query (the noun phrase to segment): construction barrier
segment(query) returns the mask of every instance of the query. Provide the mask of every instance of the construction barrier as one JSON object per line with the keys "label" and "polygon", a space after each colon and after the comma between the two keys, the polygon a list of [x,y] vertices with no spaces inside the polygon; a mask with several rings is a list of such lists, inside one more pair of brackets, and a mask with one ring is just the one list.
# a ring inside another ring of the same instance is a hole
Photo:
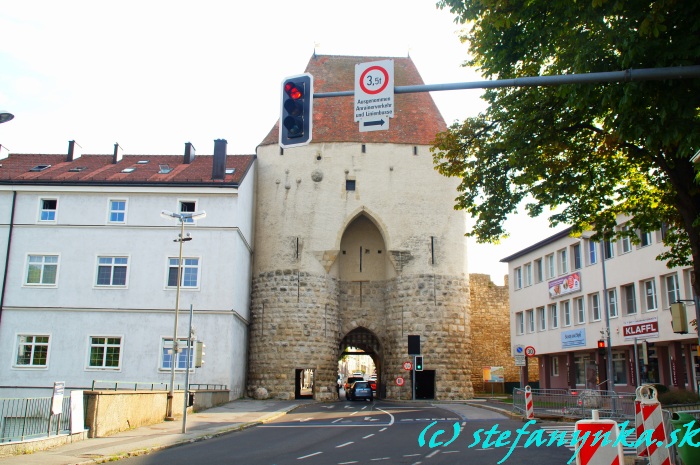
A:
{"label": "construction barrier", "polygon": [[525,420],[534,419],[534,405],[533,400],[532,391],[530,386],[525,386]]}
{"label": "construction barrier", "polygon": [[640,457],[647,457],[649,465],[672,465],[669,450],[667,446],[668,442],[668,436],[665,428],[662,409],[657,397],[657,391],[652,385],[643,385],[636,389],[635,407],[639,406],[639,415],[635,414],[637,438],[650,437],[650,440],[638,441],[637,454]]}
{"label": "construction barrier", "polygon": [[[588,420],[580,420],[575,423],[575,431],[578,431],[579,438],[589,432],[583,444],[577,444],[578,451],[576,454],[576,465],[624,465],[624,458],[622,444],[617,441],[619,434],[619,430],[617,422],[613,420],[604,419],[600,419],[597,410],[592,410],[592,419]],[[594,439],[597,432],[599,437],[605,435],[607,441],[597,440]],[[612,445],[618,442],[616,446]]]}

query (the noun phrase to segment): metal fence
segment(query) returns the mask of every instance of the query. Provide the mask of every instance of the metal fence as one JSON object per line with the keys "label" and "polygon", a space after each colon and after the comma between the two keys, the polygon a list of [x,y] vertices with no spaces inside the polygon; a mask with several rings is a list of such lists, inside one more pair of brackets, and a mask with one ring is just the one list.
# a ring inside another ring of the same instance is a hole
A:
{"label": "metal fence", "polygon": [[51,414],[52,397],[40,398],[22,398],[0,399],[0,443],[14,442],[60,434],[66,434],[70,432],[70,395],[63,399],[61,415],[55,415]]}
{"label": "metal fence", "polygon": [[[121,381],[101,380],[92,380],[91,390],[107,389],[116,391],[119,390],[148,390],[152,391],[157,390],[169,390],[169,384],[162,382]],[[189,384],[189,390],[227,390],[227,385],[219,384]],[[174,384],[174,390],[184,390],[185,384]]]}
{"label": "metal fence", "polygon": [[[635,394],[629,393],[617,393],[613,391],[608,391],[584,389],[578,390],[554,389],[532,389],[532,396],[535,417],[542,416],[552,416],[576,418],[590,418],[592,409],[598,410],[600,418],[608,418],[618,420],[634,420],[635,409],[634,404]],[[513,408],[515,412],[525,415],[525,389],[515,388],[513,392]]]}

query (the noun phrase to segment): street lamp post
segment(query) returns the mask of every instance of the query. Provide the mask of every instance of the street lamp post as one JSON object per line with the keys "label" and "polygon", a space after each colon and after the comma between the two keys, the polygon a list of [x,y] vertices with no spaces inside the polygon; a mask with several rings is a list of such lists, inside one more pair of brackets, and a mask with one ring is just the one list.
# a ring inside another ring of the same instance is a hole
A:
{"label": "street lamp post", "polygon": [[[166,420],[170,421],[174,421],[173,410],[174,387],[175,375],[175,366],[177,362],[177,356],[179,352],[178,336],[177,335],[182,273],[183,243],[192,239],[189,235],[185,238],[184,229],[185,224],[188,220],[201,219],[206,216],[206,212],[184,212],[176,213],[163,210],[160,215],[166,218],[173,218],[178,219],[180,226],[180,233],[178,238],[173,241],[179,243],[179,251],[178,268],[176,290],[175,315],[173,337],[171,363],[171,373],[166,412]],[[188,365],[185,370],[190,370]]]}
{"label": "street lamp post", "polygon": [[602,271],[604,307],[605,317],[606,343],[607,373],[607,382],[609,391],[614,392],[614,383],[612,379],[613,375],[612,355],[611,340],[610,319],[608,298],[606,277],[605,256],[605,234],[603,234],[603,238],[600,243]]}

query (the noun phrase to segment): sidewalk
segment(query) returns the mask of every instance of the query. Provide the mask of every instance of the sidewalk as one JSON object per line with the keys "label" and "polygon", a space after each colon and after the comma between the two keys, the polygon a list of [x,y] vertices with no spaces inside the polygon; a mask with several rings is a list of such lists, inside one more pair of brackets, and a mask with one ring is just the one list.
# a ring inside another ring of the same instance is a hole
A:
{"label": "sidewalk", "polygon": [[166,422],[134,429],[103,438],[94,438],[76,442],[45,451],[40,451],[30,454],[0,457],[0,465],[89,465],[146,453],[174,446],[178,444],[198,441],[270,421],[279,417],[305,403],[314,402],[294,400],[290,401],[241,399],[197,413],[187,415],[187,433],[182,434],[182,417],[172,422]]}

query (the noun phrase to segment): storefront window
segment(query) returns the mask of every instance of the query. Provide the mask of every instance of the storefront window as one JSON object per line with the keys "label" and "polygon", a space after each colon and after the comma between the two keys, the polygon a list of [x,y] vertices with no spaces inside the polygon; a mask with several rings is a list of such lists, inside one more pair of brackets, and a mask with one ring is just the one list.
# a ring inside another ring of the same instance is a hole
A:
{"label": "storefront window", "polygon": [[575,377],[577,385],[585,385],[586,381],[585,373],[585,369],[586,357],[581,355],[582,356],[575,356]]}
{"label": "storefront window", "polygon": [[612,353],[613,365],[613,380],[614,384],[628,384],[627,379],[627,368],[625,354],[620,352]]}

